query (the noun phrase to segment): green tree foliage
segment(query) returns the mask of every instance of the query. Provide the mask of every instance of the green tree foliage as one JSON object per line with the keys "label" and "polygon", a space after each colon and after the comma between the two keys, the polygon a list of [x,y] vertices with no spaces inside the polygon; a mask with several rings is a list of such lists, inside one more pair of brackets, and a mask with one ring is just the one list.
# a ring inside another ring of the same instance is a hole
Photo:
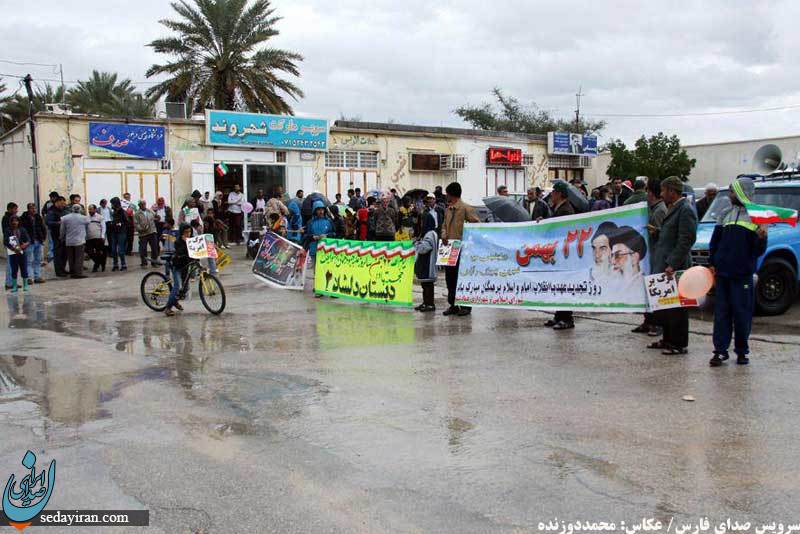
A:
{"label": "green tree foliage", "polygon": [[148,44],[157,52],[171,57],[168,62],[151,66],[146,73],[148,77],[166,74],[169,78],[149,89],[147,93],[151,98],[166,95],[171,100],[190,102],[194,111],[201,111],[207,107],[217,109],[246,109],[251,111],[275,113],[292,113],[292,108],[283,96],[289,96],[296,100],[304,94],[295,84],[284,78],[281,74],[299,75],[297,63],[303,59],[300,54],[262,45],[279,33],[274,26],[280,18],[274,16],[269,0],[194,0],[192,5],[188,0],[180,0],[171,4],[180,19],[175,20],[161,19],[160,23],[173,32],[172,36],[155,40]]}
{"label": "green tree foliage", "polygon": [[608,177],[620,177],[624,179],[631,179],[637,176],[645,176],[660,181],[669,176],[677,176],[686,181],[696,163],[696,159],[690,158],[685,150],[681,148],[680,141],[676,135],[668,136],[661,132],[648,138],[642,136],[635,143],[633,150],[629,150],[621,140],[614,140],[605,147],[611,153],[611,162],[607,171]]}
{"label": "green tree foliage", "polygon": [[[47,84],[34,90],[33,105],[34,113],[46,111],[46,104],[66,102],[73,112],[120,118],[152,118],[154,113],[153,102],[134,89],[130,81],[126,79],[119,81],[116,73],[93,71],[90,78],[78,82],[76,86],[68,90],[65,97],[63,87]],[[24,91],[19,91],[12,96],[0,100],[0,128],[8,130],[27,119],[29,112],[29,101],[27,96],[23,96]]]}
{"label": "green tree foliage", "polygon": [[534,103],[528,106],[521,104],[516,98],[506,96],[500,88],[495,88],[492,93],[497,102],[497,107],[487,103],[477,106],[463,106],[456,109],[454,113],[477,129],[483,130],[515,132],[533,134],[545,134],[551,131],[567,131],[579,133],[600,131],[606,126],[605,121],[594,121],[581,119],[576,129],[575,121],[556,118],[546,111],[541,109]]}
{"label": "green tree foliage", "polygon": [[[27,96],[23,96],[24,89],[17,92],[12,96],[4,98],[0,98],[0,131],[7,131],[28,118],[29,112],[29,100]],[[62,86],[53,87],[48,83],[42,88],[34,90],[33,109],[34,113],[45,111],[47,103],[62,102],[64,95]]]}
{"label": "green tree foliage", "polygon": [[67,92],[67,101],[74,111],[78,113],[87,113],[96,115],[125,116],[125,108],[119,104],[135,97],[136,92],[130,80],[118,80],[117,74],[112,72],[101,72],[94,70],[89,80],[80,80],[77,85]]}

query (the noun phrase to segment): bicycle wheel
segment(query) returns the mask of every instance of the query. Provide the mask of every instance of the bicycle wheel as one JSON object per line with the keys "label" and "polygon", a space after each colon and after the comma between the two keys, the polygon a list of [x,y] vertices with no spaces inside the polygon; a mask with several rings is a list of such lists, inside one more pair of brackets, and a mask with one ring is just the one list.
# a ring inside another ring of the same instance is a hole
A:
{"label": "bicycle wheel", "polygon": [[154,311],[160,312],[165,310],[172,286],[172,281],[160,272],[155,271],[147,274],[142,280],[140,287],[141,296],[145,304]]}
{"label": "bicycle wheel", "polygon": [[223,286],[216,276],[206,273],[201,273],[199,277],[198,288],[201,300],[205,308],[211,313],[216,315],[222,313],[226,304],[226,298]]}

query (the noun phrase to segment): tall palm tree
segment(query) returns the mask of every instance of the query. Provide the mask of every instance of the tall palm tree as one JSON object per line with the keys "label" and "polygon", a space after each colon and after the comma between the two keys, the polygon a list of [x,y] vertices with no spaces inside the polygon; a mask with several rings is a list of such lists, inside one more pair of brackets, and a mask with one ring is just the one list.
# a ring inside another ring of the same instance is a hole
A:
{"label": "tall palm tree", "polygon": [[74,111],[91,114],[106,115],[121,115],[117,105],[119,101],[131,98],[136,94],[130,80],[126,79],[119,81],[116,73],[94,71],[88,80],[80,80],[77,85],[68,91],[67,98]]}
{"label": "tall palm tree", "polygon": [[163,95],[190,102],[193,111],[201,111],[206,107],[231,110],[244,108],[251,111],[292,114],[292,109],[284,95],[296,100],[304,94],[295,84],[280,76],[284,73],[299,77],[297,63],[303,59],[300,54],[261,45],[279,33],[274,27],[279,18],[274,16],[269,0],[196,0],[192,6],[187,0],[178,0],[171,5],[181,20],[160,20],[161,24],[173,31],[176,35],[155,40],[148,45],[157,52],[172,56],[169,62],[151,66],[145,75],[149,77],[164,74],[170,75],[168,79],[150,88],[146,95],[157,98]]}

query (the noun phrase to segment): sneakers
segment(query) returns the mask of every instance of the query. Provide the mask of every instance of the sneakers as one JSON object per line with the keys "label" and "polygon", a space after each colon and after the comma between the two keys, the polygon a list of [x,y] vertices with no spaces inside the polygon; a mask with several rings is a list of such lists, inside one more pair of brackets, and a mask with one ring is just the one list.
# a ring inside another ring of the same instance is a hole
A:
{"label": "sneakers", "polygon": [[472,311],[472,307],[463,307],[459,306],[459,309],[457,315],[460,317],[466,316],[470,315]]}
{"label": "sneakers", "polygon": [[552,326],[553,330],[562,330],[573,329],[576,327],[575,326],[574,322],[558,321]]}
{"label": "sneakers", "polygon": [[551,328],[555,326],[558,322],[553,319],[550,319],[544,323],[544,327]]}
{"label": "sneakers", "polygon": [[709,366],[714,367],[722,366],[724,361],[729,359],[729,355],[726,353],[720,354],[714,353],[713,357],[709,361]]}
{"label": "sneakers", "polygon": [[443,312],[443,315],[446,316],[457,315],[459,312],[459,306],[457,306],[453,305],[453,306],[448,307],[448,309]]}
{"label": "sneakers", "polygon": [[651,329],[650,325],[646,323],[643,323],[630,331],[633,333],[643,333],[648,334],[651,330]]}
{"label": "sneakers", "polygon": [[180,311],[183,311],[184,309],[180,303],[176,302],[174,305],[174,307]]}
{"label": "sneakers", "polygon": [[737,359],[736,363],[739,365],[745,365],[749,364],[749,358],[745,355],[739,354],[738,356],[737,354]]}
{"label": "sneakers", "polygon": [[165,311],[165,315],[171,317],[176,315],[176,312],[173,310],[169,308],[168,307]]}

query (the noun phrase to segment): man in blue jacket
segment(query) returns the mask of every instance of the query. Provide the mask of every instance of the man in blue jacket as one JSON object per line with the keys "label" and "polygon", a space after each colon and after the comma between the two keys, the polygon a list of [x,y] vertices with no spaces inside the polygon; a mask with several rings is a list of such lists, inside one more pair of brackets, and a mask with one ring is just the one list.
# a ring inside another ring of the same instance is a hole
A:
{"label": "man in blue jacket", "polygon": [[732,336],[735,335],[734,350],[737,355],[737,364],[744,365],[749,363],[749,350],[748,341],[751,330],[755,297],[753,276],[756,271],[757,260],[767,249],[767,229],[752,222],[743,204],[752,201],[755,190],[754,182],[748,178],[740,177],[732,184],[729,193],[732,206],[720,214],[710,242],[710,257],[709,264],[715,272],[715,305],[713,339],[714,352],[709,364],[713,367],[720,366],[729,358],[728,351]]}

